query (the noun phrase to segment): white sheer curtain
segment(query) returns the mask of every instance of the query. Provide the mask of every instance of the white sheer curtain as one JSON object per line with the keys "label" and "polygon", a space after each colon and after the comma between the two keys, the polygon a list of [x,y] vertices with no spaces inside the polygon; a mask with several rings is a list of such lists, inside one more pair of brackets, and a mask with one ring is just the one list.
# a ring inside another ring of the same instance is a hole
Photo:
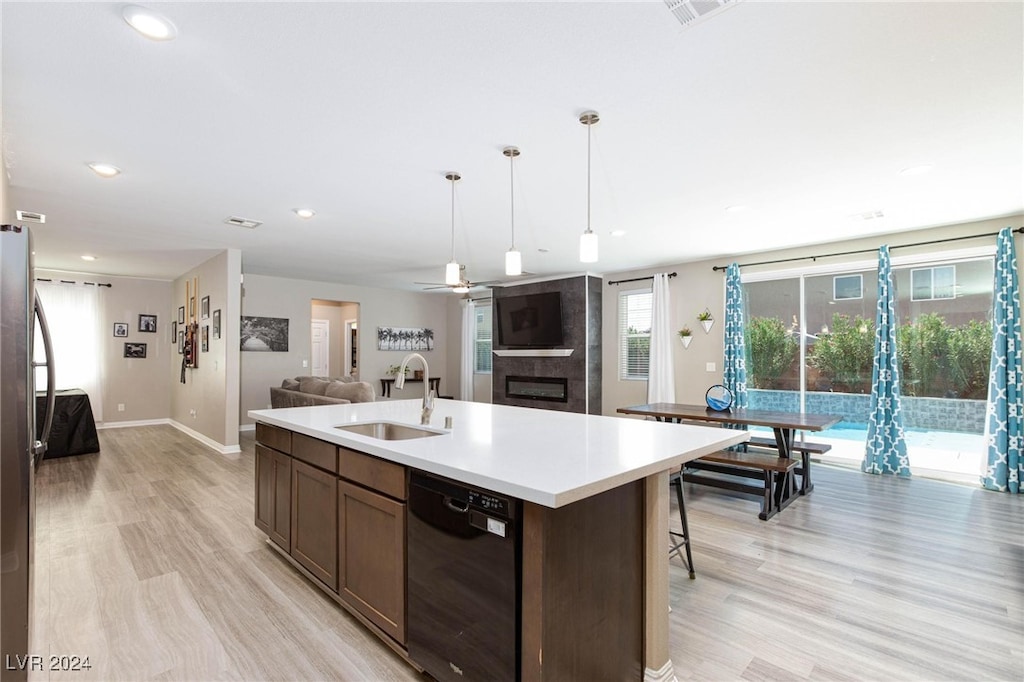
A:
{"label": "white sheer curtain", "polygon": [[460,366],[460,399],[466,401],[473,400],[474,366],[476,351],[476,324],[475,303],[470,299],[462,300],[462,336]]}
{"label": "white sheer curtain", "polygon": [[669,278],[667,273],[660,273],[653,276],[649,366],[647,403],[664,402],[675,403],[673,355],[672,343],[674,332],[671,328],[670,310]]}
{"label": "white sheer curtain", "polygon": [[[103,421],[103,405],[102,386],[104,354],[101,343],[101,317],[100,292],[96,286],[37,281],[35,285],[44,307],[53,345],[56,389],[78,388],[88,393],[94,418],[98,422]],[[37,333],[35,348],[36,361],[42,361],[44,357],[41,340]],[[46,379],[43,368],[37,368],[36,386],[45,386]]]}

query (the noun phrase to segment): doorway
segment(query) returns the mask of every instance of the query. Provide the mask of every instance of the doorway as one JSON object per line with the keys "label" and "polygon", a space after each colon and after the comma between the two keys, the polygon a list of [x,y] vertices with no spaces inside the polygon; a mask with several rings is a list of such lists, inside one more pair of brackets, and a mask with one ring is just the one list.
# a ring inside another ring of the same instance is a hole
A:
{"label": "doorway", "polygon": [[[359,302],[313,299],[311,302],[310,353],[312,372],[313,376],[333,376],[337,377],[349,375],[358,380],[359,360],[358,330]],[[327,370],[320,374],[316,369],[322,365]]]}

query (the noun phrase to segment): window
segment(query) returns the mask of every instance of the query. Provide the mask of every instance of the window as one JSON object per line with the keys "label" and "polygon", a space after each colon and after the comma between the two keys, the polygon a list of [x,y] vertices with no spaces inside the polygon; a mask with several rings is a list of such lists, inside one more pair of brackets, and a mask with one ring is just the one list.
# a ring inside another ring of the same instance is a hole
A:
{"label": "window", "polygon": [[619,325],[620,379],[644,380],[648,378],[649,366],[652,296],[651,291],[641,290],[619,292]]}
{"label": "window", "polygon": [[912,301],[938,300],[955,298],[956,265],[947,265],[927,268],[913,269],[911,273]]}
{"label": "window", "polygon": [[837,301],[842,300],[850,300],[861,299],[863,296],[863,277],[858,273],[853,275],[842,275],[833,277],[833,300]]}
{"label": "window", "polygon": [[474,372],[481,374],[490,374],[492,370],[492,310],[490,302],[475,305],[476,322],[475,327],[475,349]]}

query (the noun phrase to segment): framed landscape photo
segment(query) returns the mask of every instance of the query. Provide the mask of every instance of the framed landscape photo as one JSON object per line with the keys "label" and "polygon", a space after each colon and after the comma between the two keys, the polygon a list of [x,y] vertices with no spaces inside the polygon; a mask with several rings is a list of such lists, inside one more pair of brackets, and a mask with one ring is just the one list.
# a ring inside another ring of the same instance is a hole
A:
{"label": "framed landscape photo", "polygon": [[202,352],[209,352],[209,325],[205,325],[202,327],[201,340],[201,348]]}
{"label": "framed landscape photo", "polygon": [[221,311],[222,310],[218,309],[213,312],[212,324],[213,330],[213,339],[221,339]]}
{"label": "framed landscape photo", "polygon": [[181,330],[178,334],[177,343],[178,341],[178,354],[184,354],[185,336],[185,332]]}
{"label": "framed landscape photo", "polygon": [[181,306],[178,310],[178,324],[184,324],[185,320],[185,307]]}
{"label": "framed landscape photo", "polygon": [[189,300],[189,319],[191,320],[195,318],[196,314],[196,301],[195,296],[191,296]]}
{"label": "framed landscape photo", "polygon": [[126,342],[124,345],[124,358],[146,358],[147,350],[147,343],[138,343]]}
{"label": "framed landscape photo", "polygon": [[201,319],[209,319],[210,315],[210,296],[206,296],[201,299]]}
{"label": "framed landscape photo", "polygon": [[113,337],[128,337],[128,323],[123,323],[119,322],[113,324]]}
{"label": "framed landscape photo", "polygon": [[154,333],[157,331],[157,316],[148,314],[139,314],[138,330],[139,332]]}
{"label": "framed landscape photo", "polygon": [[289,320],[285,318],[275,318],[255,316],[242,316],[240,327],[240,351],[287,352],[289,337]]}

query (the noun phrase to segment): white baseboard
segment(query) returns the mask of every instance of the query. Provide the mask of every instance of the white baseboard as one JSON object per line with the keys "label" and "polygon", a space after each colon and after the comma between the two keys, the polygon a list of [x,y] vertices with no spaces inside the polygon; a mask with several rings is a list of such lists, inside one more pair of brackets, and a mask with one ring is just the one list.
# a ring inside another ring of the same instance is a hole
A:
{"label": "white baseboard", "polygon": [[239,432],[255,431],[256,427],[255,423],[251,424],[239,425]]}
{"label": "white baseboard", "polygon": [[233,454],[240,453],[241,449],[239,445],[224,445],[174,420],[168,420],[169,424],[210,448],[222,454]]}
{"label": "white baseboard", "polygon": [[674,668],[671,660],[669,660],[658,670],[653,670],[647,667],[644,672],[644,682],[678,682],[674,672]]}
{"label": "white baseboard", "polygon": [[167,418],[161,419],[125,421],[107,422],[97,423],[96,428],[100,430],[112,428],[123,428],[156,425],[164,425],[171,424],[171,420]]}

